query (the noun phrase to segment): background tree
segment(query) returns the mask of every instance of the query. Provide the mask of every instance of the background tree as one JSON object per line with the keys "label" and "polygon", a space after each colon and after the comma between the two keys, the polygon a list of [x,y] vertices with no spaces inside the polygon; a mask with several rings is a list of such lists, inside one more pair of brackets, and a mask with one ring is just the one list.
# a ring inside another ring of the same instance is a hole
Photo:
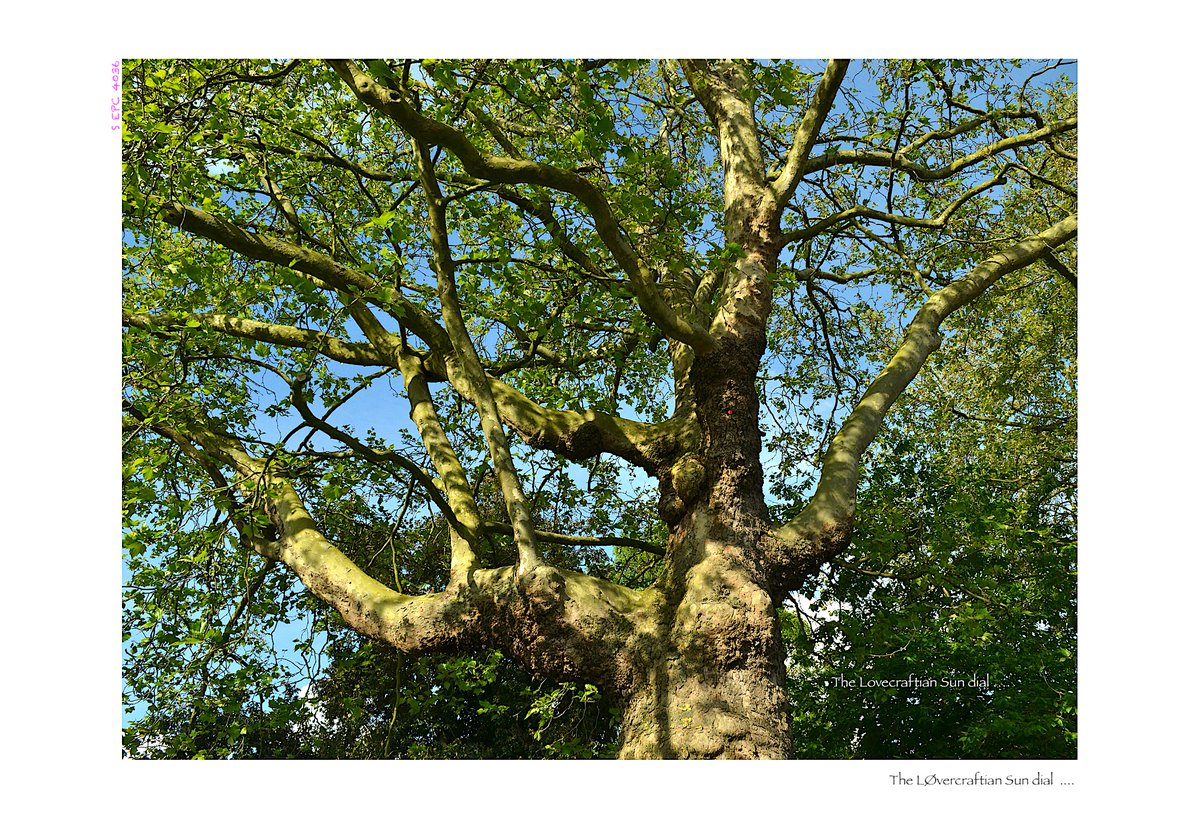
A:
{"label": "background tree", "polygon": [[[938,356],[923,372],[910,399],[897,406],[866,465],[853,543],[815,582],[816,601],[798,611],[808,628],[799,628],[794,680],[797,753],[809,757],[942,758],[1071,758],[1075,756],[1076,559],[1073,300],[1055,296],[1062,283],[1049,268],[1029,268],[962,320],[963,329],[992,339],[990,366],[982,369],[970,346]],[[849,688],[841,679],[904,679],[911,675],[964,682],[986,674],[991,684],[980,687],[868,690]],[[1028,387],[1012,389],[1012,372],[1026,372]]]}
{"label": "background tree", "polygon": [[[338,734],[337,747],[398,750],[401,690],[479,684],[501,660],[568,686],[556,688],[585,710],[604,695],[620,713],[619,753],[626,757],[781,757],[791,753],[793,718],[779,607],[797,590],[852,613],[811,633],[826,660],[842,651],[869,672],[894,672],[860,660],[862,647],[910,637],[909,663],[967,644],[986,665],[988,634],[1016,677],[1042,672],[1063,734],[1069,733],[1073,669],[1014,647],[1020,621],[1072,656],[1073,493],[1074,93],[1060,63],[894,62],[376,61],[144,61],[125,66],[125,432],[129,698],[155,704],[128,742],[131,752],[266,752],[273,739],[251,737],[250,720]],[[382,643],[316,686],[346,692],[336,713],[278,686],[268,639],[308,605],[293,576],[361,635]],[[838,754],[804,715],[828,708],[824,729],[850,754],[942,754],[916,706],[881,708],[849,731],[809,686],[800,690],[800,751]],[[1070,745],[1004,733],[991,694],[987,722],[964,751],[1061,754]],[[801,651],[791,657],[793,683],[820,679],[826,665]],[[900,398],[928,360],[947,362],[923,379],[924,403]],[[417,657],[452,651],[474,656],[475,665],[423,665]],[[602,751],[608,728],[599,717],[574,750]],[[531,698],[511,691],[474,708],[476,718]],[[390,701],[360,675],[393,666]],[[358,718],[366,696],[393,714],[387,725]],[[557,715],[536,695],[528,710],[544,729]],[[446,695],[411,699],[421,713],[448,703]]]}

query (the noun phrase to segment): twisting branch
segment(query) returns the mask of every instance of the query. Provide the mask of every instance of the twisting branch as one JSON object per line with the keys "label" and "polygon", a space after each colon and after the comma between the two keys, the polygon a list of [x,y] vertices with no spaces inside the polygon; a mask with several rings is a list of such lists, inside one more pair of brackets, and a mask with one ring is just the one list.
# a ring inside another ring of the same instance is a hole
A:
{"label": "twisting branch", "polygon": [[252,74],[248,72],[244,73],[231,73],[232,78],[238,81],[254,84],[265,83],[271,83],[286,77],[300,65],[302,61],[298,59],[292,59],[285,66],[277,71],[258,75]]}
{"label": "twisting branch", "polygon": [[461,132],[446,124],[426,117],[399,92],[391,90],[376,82],[349,60],[330,60],[329,64],[361,101],[390,118],[421,143],[447,149],[459,159],[467,173],[485,180],[503,183],[523,183],[567,192],[581,202],[595,223],[598,236],[631,280],[639,305],[649,318],[667,334],[700,349],[711,349],[712,341],[704,329],[688,322],[676,314],[658,291],[653,274],[626,239],[607,200],[596,186],[579,174],[536,161],[484,154]]}
{"label": "twisting branch", "polygon": [[867,150],[855,151],[831,151],[809,159],[804,165],[801,176],[838,165],[855,164],[867,166],[894,167],[921,181],[936,181],[949,178],[965,168],[973,166],[1003,152],[1049,140],[1049,137],[1077,128],[1077,117],[1071,117],[1062,121],[1051,123],[1040,129],[1000,140],[939,168],[931,168],[907,158],[903,153],[895,155],[890,151]]}
{"label": "twisting branch", "polygon": [[863,217],[897,226],[926,229],[941,229],[947,226],[951,217],[965,203],[992,188],[1006,183],[1006,173],[1017,165],[1009,163],[991,178],[966,191],[945,207],[935,218],[916,218],[874,209],[863,205],[854,205],[804,228],[784,232],[782,238],[783,244],[810,239],[822,234],[831,227],[848,220]]}
{"label": "twisting branch", "polygon": [[592,410],[554,410],[541,406],[501,380],[492,378],[489,384],[506,421],[526,443],[536,448],[557,453],[577,462],[585,461],[603,452],[611,453],[652,473],[672,460],[700,432],[693,415],[678,416],[660,423],[644,423]]}
{"label": "twisting branch", "polygon": [[910,154],[932,141],[944,141],[975,130],[989,123],[1004,119],[1025,119],[1036,118],[1036,123],[1040,128],[1043,124],[1034,112],[1026,111],[998,110],[984,113],[978,116],[948,128],[922,133],[897,151],[901,155]]}
{"label": "twisting branch", "polygon": [[362,165],[343,157],[323,142],[309,135],[291,128],[286,129],[304,139],[313,142],[323,149],[323,153],[304,152],[297,149],[282,145],[244,140],[234,143],[240,146],[252,146],[271,153],[295,159],[343,169],[363,178],[382,182],[405,181],[404,177],[393,172]]}

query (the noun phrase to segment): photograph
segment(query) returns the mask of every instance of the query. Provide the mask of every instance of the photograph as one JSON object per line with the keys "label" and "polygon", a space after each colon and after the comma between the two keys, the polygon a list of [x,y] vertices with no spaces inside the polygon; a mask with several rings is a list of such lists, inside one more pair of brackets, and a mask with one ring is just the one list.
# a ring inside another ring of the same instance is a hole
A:
{"label": "photograph", "polygon": [[[147,760],[793,760],[1058,762],[1078,759],[1078,57],[1031,57],[368,58],[124,56],[112,63],[111,141],[121,143],[121,767]],[[869,768],[887,786],[1069,791],[1059,766],[926,766]]]}

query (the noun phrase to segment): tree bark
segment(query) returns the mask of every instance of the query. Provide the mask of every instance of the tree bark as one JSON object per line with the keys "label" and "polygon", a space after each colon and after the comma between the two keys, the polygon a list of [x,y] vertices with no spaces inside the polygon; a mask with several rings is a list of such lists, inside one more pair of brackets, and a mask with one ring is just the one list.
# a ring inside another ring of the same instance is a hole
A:
{"label": "tree bark", "polygon": [[620,758],[787,758],[791,749],[790,714],[780,632],[763,565],[711,508],[694,509],[676,528],[668,550],[676,557],[667,569],[654,638],[629,645],[636,658],[631,689],[625,692]]}
{"label": "tree bark", "polygon": [[742,317],[721,333],[715,351],[698,356],[691,377],[697,417],[701,431],[698,451],[682,456],[665,477],[674,501],[666,567],[658,585],[662,592],[656,638],[650,646],[635,645],[636,687],[627,695],[620,754],[624,758],[788,758],[792,745],[783,648],[763,543],[769,524],[763,489],[759,408],[754,376],[765,345],[763,323]]}

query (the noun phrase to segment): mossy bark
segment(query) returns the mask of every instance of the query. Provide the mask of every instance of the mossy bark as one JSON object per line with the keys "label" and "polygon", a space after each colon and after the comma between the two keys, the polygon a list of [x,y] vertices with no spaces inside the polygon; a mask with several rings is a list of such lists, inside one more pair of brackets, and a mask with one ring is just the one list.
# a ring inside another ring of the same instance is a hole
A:
{"label": "mossy bark", "polygon": [[769,528],[760,457],[759,409],[754,377],[765,342],[760,325],[742,321],[738,333],[725,334],[712,352],[698,357],[690,375],[700,433],[698,450],[679,459],[671,475],[682,512],[673,524],[667,550],[667,564],[658,583],[657,631],[645,647],[633,645],[636,686],[627,692],[620,755],[627,758],[786,758],[791,750],[790,713],[779,626],[763,544]]}
{"label": "mossy bark", "polygon": [[670,550],[676,555],[662,584],[664,593],[658,600],[655,638],[631,645],[636,670],[626,693],[620,752],[621,758],[786,758],[790,751],[790,707],[785,685],[784,654],[775,609],[765,581],[763,565],[730,528],[706,509],[693,511],[677,528]]}

